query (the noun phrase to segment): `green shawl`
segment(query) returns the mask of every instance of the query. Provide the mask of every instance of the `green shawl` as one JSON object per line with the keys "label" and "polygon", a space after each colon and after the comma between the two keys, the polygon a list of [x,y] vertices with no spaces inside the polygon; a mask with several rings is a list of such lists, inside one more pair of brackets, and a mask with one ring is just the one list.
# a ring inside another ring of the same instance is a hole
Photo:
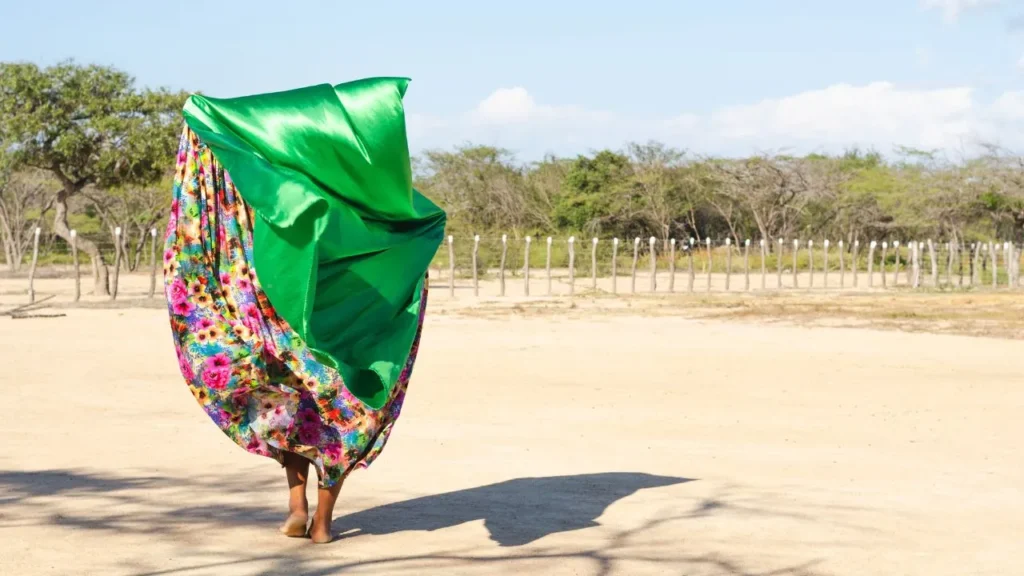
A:
{"label": "green shawl", "polygon": [[423,282],[429,264],[443,238],[446,216],[442,210],[413,188],[402,98],[409,82],[405,79],[377,78],[331,86],[322,85],[284,92],[228,99],[191,96],[184,108],[185,122],[211,150],[230,175],[241,196],[253,208],[253,264],[263,290],[280,316],[287,321],[320,361],[337,369],[350,392],[376,410],[384,405],[407,360],[417,328]]}

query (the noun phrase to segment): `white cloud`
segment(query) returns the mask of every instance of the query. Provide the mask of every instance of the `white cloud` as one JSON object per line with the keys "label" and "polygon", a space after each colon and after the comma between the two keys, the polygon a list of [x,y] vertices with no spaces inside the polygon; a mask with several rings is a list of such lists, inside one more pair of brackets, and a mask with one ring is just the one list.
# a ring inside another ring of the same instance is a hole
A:
{"label": "white cloud", "polygon": [[536,116],[538,108],[533,98],[524,87],[498,89],[479,104],[474,112],[474,116],[479,122],[487,124],[499,124],[522,123],[528,121],[531,116]]}
{"label": "white cloud", "polygon": [[991,116],[994,122],[1000,121],[1005,122],[1024,122],[1024,91],[1015,91],[1002,94],[992,105]]}
{"label": "white cloud", "polygon": [[788,150],[798,154],[815,151],[838,152],[854,147],[873,149],[886,153],[899,145],[927,149],[967,149],[981,143],[996,143],[1008,146],[1024,145],[1024,92],[1008,92],[988,103],[980,102],[972,88],[905,89],[884,81],[859,86],[842,84],[749,104],[722,107],[705,114],[683,113],[670,117],[657,118],[629,116],[571,106],[553,106],[540,103],[523,87],[496,90],[466,114],[445,118],[414,115],[410,118],[410,136],[414,149],[445,147],[466,142],[496,145],[512,149],[526,158],[535,158],[547,152],[574,154],[605,147],[619,148],[627,142],[655,139],[698,153],[731,154],[741,155],[764,150]]}
{"label": "white cloud", "polygon": [[804,148],[817,145],[825,149],[834,149],[854,145],[879,147],[884,150],[900,144],[929,148],[942,148],[954,146],[971,135],[974,106],[971,88],[957,88],[920,91],[900,90],[890,83],[879,82],[861,86],[841,84],[780,99],[765,100],[753,105],[727,107],[712,114],[706,125],[710,132],[728,141],[747,141],[769,147],[775,144]]}
{"label": "white cloud", "polygon": [[524,124],[531,121],[553,122],[580,121],[602,122],[610,118],[609,114],[596,111],[589,111],[575,106],[548,106],[538,105],[531,94],[523,87],[498,89],[478,104],[470,116],[473,122],[484,125],[501,126]]}
{"label": "white cloud", "polygon": [[921,4],[923,8],[942,12],[944,18],[949,22],[955,22],[964,12],[997,4],[1002,0],[921,0]]}

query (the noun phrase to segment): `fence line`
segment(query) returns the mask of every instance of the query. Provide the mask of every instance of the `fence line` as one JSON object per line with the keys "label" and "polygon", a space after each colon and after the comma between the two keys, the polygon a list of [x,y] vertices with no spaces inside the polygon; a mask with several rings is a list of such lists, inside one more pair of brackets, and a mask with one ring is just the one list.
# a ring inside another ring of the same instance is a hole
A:
{"label": "fence line", "polygon": [[[859,289],[864,285],[861,276],[867,275],[867,288],[940,288],[971,287],[1020,288],[1020,249],[1010,242],[990,243],[992,248],[981,242],[961,246],[952,242],[937,243],[932,240],[890,241],[870,240],[867,252],[861,252],[859,239],[850,243],[793,239],[789,249],[784,239],[778,239],[775,251],[764,239],[757,241],[760,252],[759,273],[751,264],[751,240],[714,242],[709,237],[698,242],[693,237],[681,242],[673,238],[661,243],[653,236],[643,243],[639,237],[632,238],[632,254],[619,256],[620,237],[607,242],[592,237],[589,267],[581,285],[579,277],[588,264],[579,265],[576,257],[577,237],[559,240],[548,236],[546,246],[546,295],[555,295],[555,281],[563,286],[561,293],[573,296],[580,289],[618,294],[620,256],[625,256],[629,265],[630,294],[640,293],[639,282],[646,275],[647,293],[675,292],[680,261],[685,267],[687,293],[696,291],[698,273],[702,274],[705,291],[739,292],[741,287],[733,285],[732,275],[743,273],[742,292],[752,291],[755,283],[750,276],[759,274],[760,290],[838,290]],[[460,276],[471,276],[474,295],[479,295],[485,277],[496,273],[500,283],[499,296],[505,296],[504,279],[507,274],[524,277],[523,295],[530,296],[530,238],[511,241],[503,234],[501,242],[501,259],[496,268],[474,257],[467,271],[460,265],[455,273],[451,265],[459,263],[457,255],[448,255],[450,285],[455,285]],[[768,282],[773,263],[775,286]],[[982,282],[982,272],[990,275],[991,283]],[[964,259],[962,253],[973,251],[976,257]],[[945,279],[940,272],[940,258],[946,269]],[[786,271],[790,276],[789,282],[783,281]]]}
{"label": "fence line", "polygon": [[[687,277],[685,292],[694,293],[698,288],[698,275],[702,276],[705,291],[747,292],[753,290],[752,274],[760,274],[759,290],[848,290],[848,268],[854,290],[861,288],[862,269],[867,271],[867,289],[886,288],[1021,288],[1020,265],[1024,250],[1012,242],[993,241],[966,243],[924,241],[870,240],[866,253],[861,253],[859,239],[851,243],[794,239],[790,242],[778,238],[775,244],[759,239],[760,257],[758,272],[751,264],[751,240],[714,242],[711,238],[663,241],[661,248],[657,238],[632,238],[632,254],[620,255],[620,237],[607,242],[591,237],[589,265],[576,259],[577,238],[559,239],[548,236],[544,245],[546,296],[554,296],[556,280],[570,297],[580,289],[617,294],[621,257],[629,258],[630,295],[640,292],[638,281],[646,275],[647,293],[674,292],[681,262]],[[459,277],[470,277],[474,296],[481,296],[481,282],[497,274],[499,296],[507,296],[507,275],[522,278],[522,296],[532,295],[531,255],[536,247],[532,237],[513,239],[504,233],[496,247],[494,239],[473,235],[471,244],[461,242],[451,233],[433,262],[437,277],[448,276],[448,297],[457,297]],[[76,303],[81,299],[81,266],[77,231],[72,230],[64,253],[54,238],[47,238],[45,251],[40,228],[34,231],[27,290],[30,303],[35,301],[39,266],[70,263]],[[145,244],[133,244],[134,255],[129,254],[128,235],[116,228],[112,245],[99,245],[102,251],[113,256],[109,279],[110,299],[119,298],[120,272],[132,269],[144,270]],[[145,239],[149,241],[149,298],[156,297],[160,264],[157,229],[152,229]],[[743,273],[742,287],[733,285],[732,275]],[[838,270],[838,284],[832,274]],[[768,278],[774,274],[774,287]]]}

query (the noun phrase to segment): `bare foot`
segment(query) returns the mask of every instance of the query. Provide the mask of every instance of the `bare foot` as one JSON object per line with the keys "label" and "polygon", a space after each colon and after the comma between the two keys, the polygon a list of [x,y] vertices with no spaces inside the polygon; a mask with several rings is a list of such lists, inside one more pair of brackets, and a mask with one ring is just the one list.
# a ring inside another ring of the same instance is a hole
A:
{"label": "bare foot", "polygon": [[307,514],[291,513],[280,528],[280,532],[286,536],[294,538],[301,538],[307,536],[307,523],[308,519]]}
{"label": "bare foot", "polygon": [[309,529],[308,534],[313,543],[320,544],[332,543],[334,536],[329,523],[323,522],[318,522],[315,517]]}
{"label": "bare foot", "polygon": [[281,533],[289,537],[301,538],[306,536],[307,532],[308,510],[308,502],[306,496],[306,485],[308,477],[309,460],[292,453],[285,453],[283,460],[289,488],[289,499],[288,503],[289,515],[280,529]]}

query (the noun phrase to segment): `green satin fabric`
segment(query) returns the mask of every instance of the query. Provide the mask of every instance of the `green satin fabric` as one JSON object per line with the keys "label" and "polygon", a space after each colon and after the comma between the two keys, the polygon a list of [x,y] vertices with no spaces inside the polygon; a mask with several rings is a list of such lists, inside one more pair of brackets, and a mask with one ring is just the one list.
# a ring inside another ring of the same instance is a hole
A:
{"label": "green satin fabric", "polygon": [[258,279],[271,304],[314,352],[319,360],[337,369],[351,393],[376,410],[384,405],[407,359],[415,335],[423,283],[428,266],[443,238],[446,216],[440,208],[413,189],[402,99],[408,84],[407,79],[375,78],[333,86],[323,85],[290,91],[229,99],[192,96],[183,108],[186,122],[226,168],[242,197],[253,208],[253,259]]}

